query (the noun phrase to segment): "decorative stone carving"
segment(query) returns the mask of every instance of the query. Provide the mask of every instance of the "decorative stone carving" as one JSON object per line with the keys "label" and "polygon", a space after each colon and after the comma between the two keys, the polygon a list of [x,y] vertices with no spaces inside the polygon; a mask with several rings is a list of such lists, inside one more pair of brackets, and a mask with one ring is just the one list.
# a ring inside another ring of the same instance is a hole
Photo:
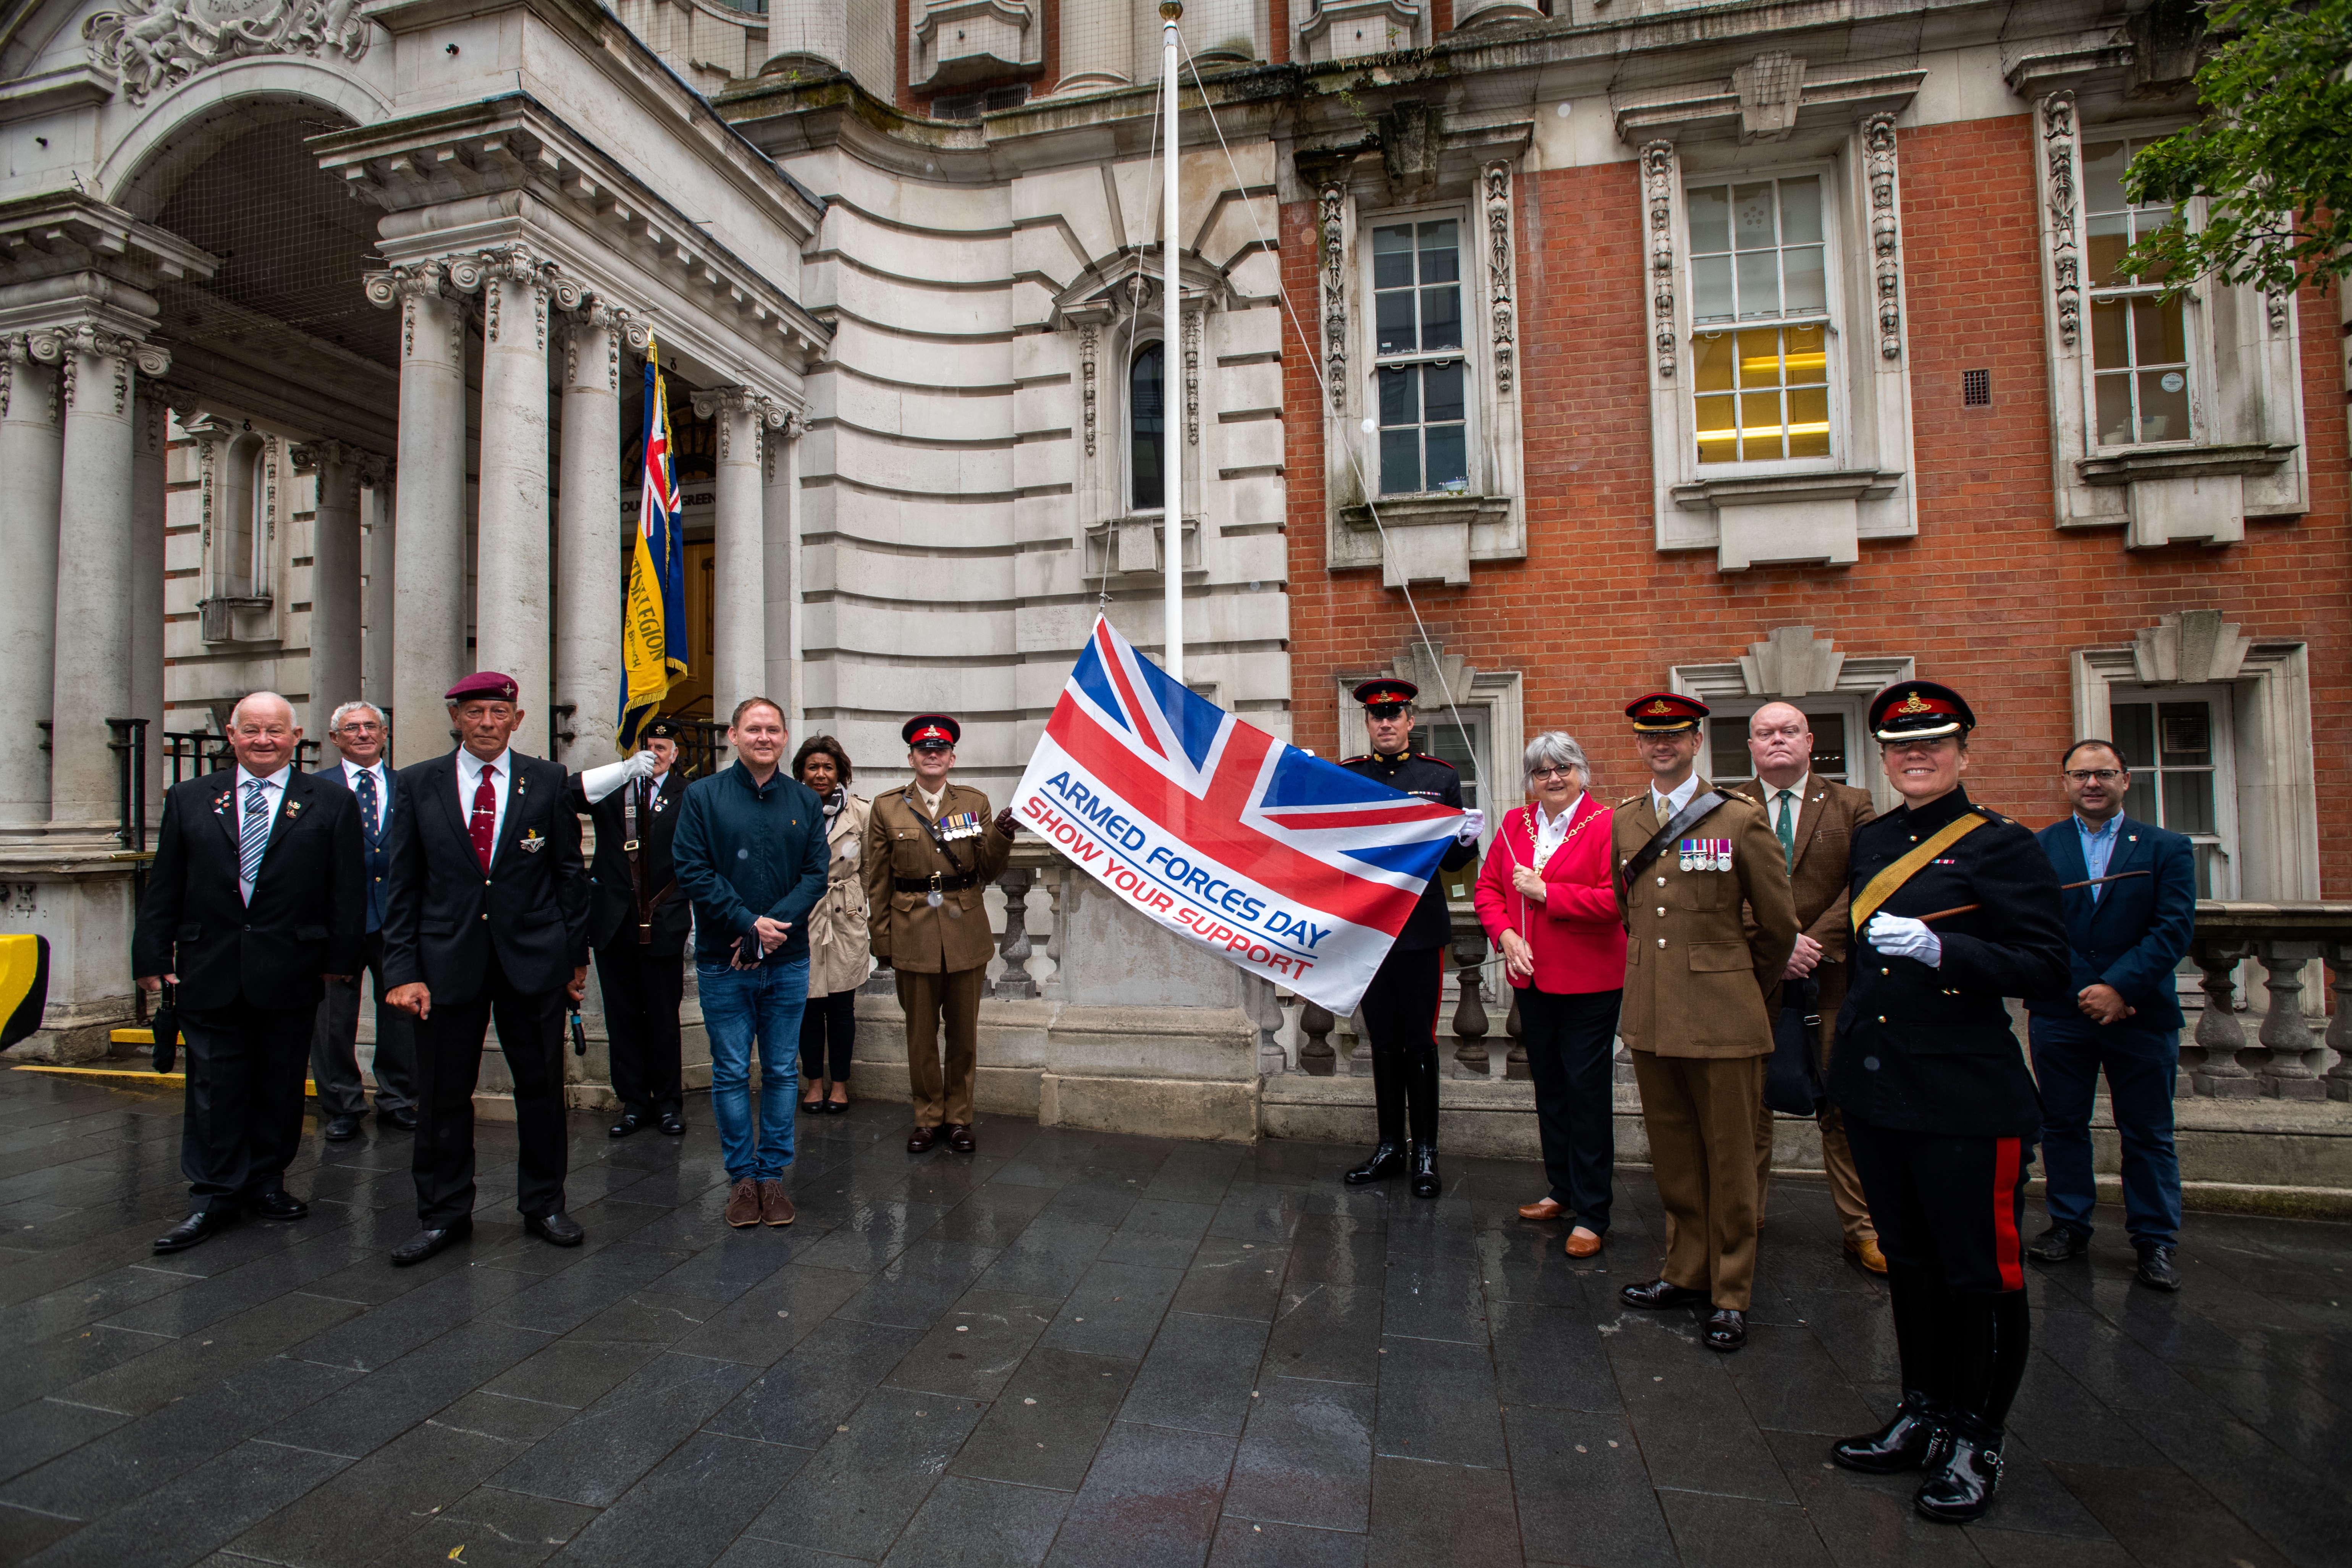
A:
{"label": "decorative stone carving", "polygon": [[731,418],[719,417],[722,414],[732,416],[751,412],[764,416],[767,400],[747,386],[735,385],[693,392],[690,404],[697,418],[716,420],[719,447],[719,461],[728,461],[731,456]]}
{"label": "decorative stone carving", "polygon": [[1492,346],[1496,392],[1507,395],[1511,390],[1514,372],[1515,327],[1511,281],[1510,174],[1508,163],[1498,161],[1488,164],[1485,171],[1485,199],[1489,244],[1488,258]]}
{"label": "decorative stone carving", "polygon": [[1677,354],[1672,226],[1676,161],[1672,142],[1657,140],[1643,146],[1641,154],[1649,216],[1654,338],[1657,367],[1663,379],[1675,376]]}
{"label": "decorative stone carving", "polygon": [[1348,406],[1346,373],[1348,310],[1344,260],[1345,245],[1344,227],[1346,196],[1344,187],[1335,182],[1325,185],[1319,193],[1322,262],[1325,370],[1333,412],[1345,415]]}
{"label": "decorative stone carving", "polygon": [[1185,411],[1188,445],[1197,446],[1199,442],[1199,362],[1202,324],[1201,310],[1192,309],[1182,311],[1182,344]]}
{"label": "decorative stone carving", "polygon": [[1882,113],[1868,117],[1863,126],[1872,210],[1872,231],[1881,356],[1889,362],[1901,358],[1902,350],[1899,286],[1900,226],[1896,207],[1896,143],[1895,116]]}
{"label": "decorative stone carving", "polygon": [[2075,175],[2076,131],[2074,96],[2070,90],[2052,94],[2042,104],[2043,132],[2049,175],[2053,255],[2052,259],[2056,313],[2063,345],[2071,350],[2078,344],[2081,318],[2082,282],[2077,216],[2079,202]]}
{"label": "decorative stone carving", "polygon": [[1837,690],[1846,656],[1837,651],[1832,639],[1815,637],[1813,626],[1799,626],[1775,628],[1766,640],[1752,643],[1738,663],[1749,694],[1788,700]]}
{"label": "decorative stone carving", "polygon": [[1098,338],[1097,328],[1090,322],[1080,329],[1081,373],[1084,446],[1086,454],[1091,458],[1097,452],[1097,374]]}
{"label": "decorative stone carving", "polygon": [[27,334],[26,344],[30,359],[58,365],[62,406],[68,410],[78,406],[80,360],[86,355],[101,359],[112,367],[100,395],[110,394],[114,416],[124,416],[130,396],[133,367],[141,374],[154,376],[167,373],[171,363],[170,354],[160,347],[87,323],[44,329]]}
{"label": "decorative stone carving", "polygon": [[[448,258],[436,258],[367,273],[362,285],[370,302],[380,309],[401,308],[403,314],[403,358],[415,357],[418,299],[453,297],[459,291],[450,282]],[[464,311],[450,310],[444,353],[454,359],[461,347]]]}
{"label": "decorative stone carving", "polygon": [[359,489],[363,483],[372,483],[371,469],[377,477],[387,470],[387,458],[338,440],[323,439],[292,445],[288,453],[298,474],[319,471],[329,466],[341,466],[348,488],[345,504],[356,508]]}
{"label": "decorative stone carving", "polygon": [[2237,679],[2250,646],[2237,624],[2223,621],[2221,611],[2191,610],[2168,614],[2136,634],[2132,653],[2135,676],[2139,682],[2197,684]]}
{"label": "decorative stone carving", "polygon": [[1733,70],[1732,86],[1739,105],[1740,140],[1743,143],[1784,142],[1793,132],[1802,100],[1807,60],[1782,51],[1768,51]]}
{"label": "decorative stone carving", "polygon": [[322,48],[333,50],[354,65],[365,56],[372,41],[373,25],[360,14],[359,0],[130,0],[120,9],[99,10],[85,20],[81,29],[90,61],[134,105],[142,105],[151,94],[167,90],[202,69],[245,57],[299,53],[315,58]]}

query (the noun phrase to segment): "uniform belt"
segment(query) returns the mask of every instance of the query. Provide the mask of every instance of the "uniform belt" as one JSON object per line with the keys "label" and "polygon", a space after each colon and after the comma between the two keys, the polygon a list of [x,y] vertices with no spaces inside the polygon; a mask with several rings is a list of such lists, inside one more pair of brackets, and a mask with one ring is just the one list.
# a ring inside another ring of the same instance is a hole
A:
{"label": "uniform belt", "polygon": [[925,878],[894,877],[895,890],[911,892],[961,890],[977,885],[978,878],[971,873],[953,874],[936,873]]}

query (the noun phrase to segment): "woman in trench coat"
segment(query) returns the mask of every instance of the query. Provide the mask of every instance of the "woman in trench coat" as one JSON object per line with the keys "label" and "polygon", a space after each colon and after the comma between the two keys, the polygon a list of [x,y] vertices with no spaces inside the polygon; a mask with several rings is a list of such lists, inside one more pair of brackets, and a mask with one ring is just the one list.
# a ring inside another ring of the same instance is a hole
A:
{"label": "woman in trench coat", "polygon": [[866,900],[858,861],[870,808],[867,800],[848,793],[853,769],[843,747],[831,736],[817,735],[803,743],[793,760],[793,775],[818,795],[824,809],[830,856],[826,890],[809,916],[810,974],[802,1033],[803,1114],[840,1113],[845,1110],[855,1038],[855,999],[870,969]]}

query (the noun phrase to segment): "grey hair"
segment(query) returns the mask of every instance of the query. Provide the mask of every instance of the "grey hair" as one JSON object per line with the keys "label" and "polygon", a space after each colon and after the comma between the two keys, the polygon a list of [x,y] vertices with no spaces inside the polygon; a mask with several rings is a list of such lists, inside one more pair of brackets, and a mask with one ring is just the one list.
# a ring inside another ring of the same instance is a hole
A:
{"label": "grey hair", "polygon": [[379,726],[387,724],[383,710],[373,703],[363,700],[353,700],[341,704],[332,710],[328,727],[331,732],[341,729],[348,716],[363,710],[373,714]]}
{"label": "grey hair", "polygon": [[1526,746],[1523,761],[1523,786],[1532,791],[1535,772],[1543,767],[1572,767],[1584,776],[1584,788],[1589,791],[1594,786],[1592,771],[1584,752],[1576,740],[1564,731],[1548,731],[1538,734]]}
{"label": "grey hair", "polygon": [[247,692],[238,698],[230,709],[224,730],[233,729],[237,721],[238,714],[245,704],[257,699],[265,699],[277,701],[287,709],[290,721],[293,716],[293,710],[290,701],[280,694],[272,690],[257,689]]}

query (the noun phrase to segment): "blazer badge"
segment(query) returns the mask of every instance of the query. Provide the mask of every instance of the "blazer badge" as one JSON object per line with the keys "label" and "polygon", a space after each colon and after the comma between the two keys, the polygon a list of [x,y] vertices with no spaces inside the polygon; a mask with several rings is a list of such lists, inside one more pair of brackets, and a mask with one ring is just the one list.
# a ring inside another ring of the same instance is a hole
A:
{"label": "blazer badge", "polygon": [[1733,869],[1733,845],[1731,840],[1717,839],[1685,838],[1679,842],[1679,868],[1684,871],[1729,871]]}
{"label": "blazer badge", "polygon": [[549,840],[535,829],[528,829],[517,841],[517,848],[525,853],[535,853],[543,847]]}

